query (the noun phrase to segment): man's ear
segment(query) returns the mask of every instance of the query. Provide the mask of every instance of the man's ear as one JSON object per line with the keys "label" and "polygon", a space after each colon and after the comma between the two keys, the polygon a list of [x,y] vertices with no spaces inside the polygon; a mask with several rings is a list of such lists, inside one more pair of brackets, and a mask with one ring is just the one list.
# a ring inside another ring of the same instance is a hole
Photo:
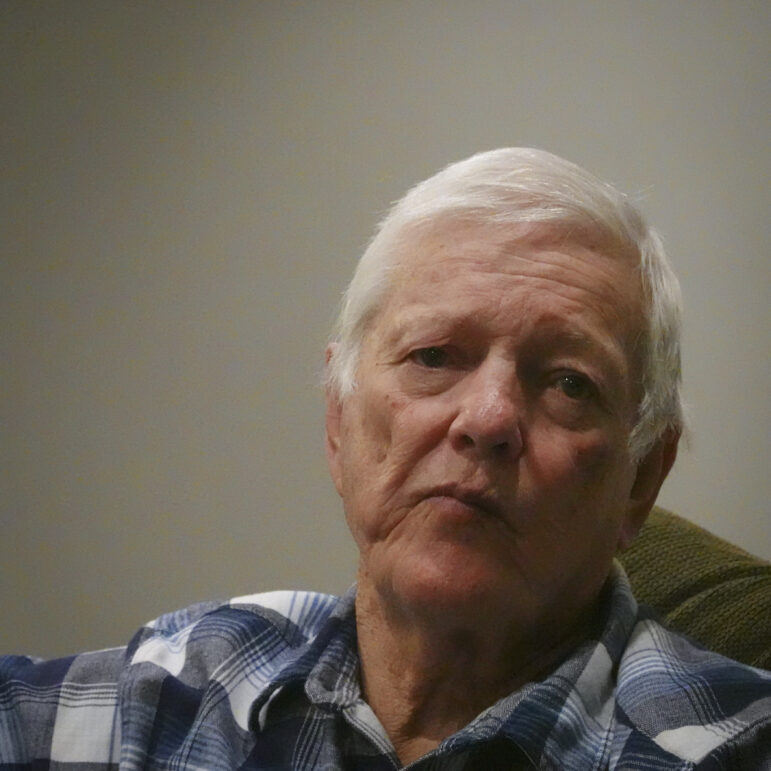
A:
{"label": "man's ear", "polygon": [[[326,431],[325,448],[328,465],[333,482],[339,494],[342,495],[342,479],[340,459],[340,445],[342,404],[335,388],[328,379],[325,392],[326,404],[325,431]],[[327,346],[325,354],[326,368],[330,368],[331,359],[336,355],[337,343],[331,343]]]}
{"label": "man's ear", "polygon": [[620,533],[618,546],[621,552],[630,546],[646,519],[657,497],[661,486],[675,462],[680,434],[680,430],[668,429],[655,443],[649,451],[638,463],[631,491],[625,519]]}

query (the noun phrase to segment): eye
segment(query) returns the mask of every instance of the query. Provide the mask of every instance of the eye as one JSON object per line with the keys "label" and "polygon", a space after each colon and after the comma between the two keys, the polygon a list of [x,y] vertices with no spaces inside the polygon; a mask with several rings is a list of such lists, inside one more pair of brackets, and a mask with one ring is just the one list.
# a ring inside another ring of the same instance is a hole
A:
{"label": "eye", "polygon": [[422,348],[415,351],[410,356],[419,364],[428,368],[440,368],[446,366],[449,361],[449,354],[444,348],[436,346],[430,346],[432,347]]}
{"label": "eye", "polygon": [[590,379],[583,375],[576,373],[568,373],[560,375],[555,381],[554,384],[564,395],[573,400],[585,400],[590,398],[594,393],[594,386]]}

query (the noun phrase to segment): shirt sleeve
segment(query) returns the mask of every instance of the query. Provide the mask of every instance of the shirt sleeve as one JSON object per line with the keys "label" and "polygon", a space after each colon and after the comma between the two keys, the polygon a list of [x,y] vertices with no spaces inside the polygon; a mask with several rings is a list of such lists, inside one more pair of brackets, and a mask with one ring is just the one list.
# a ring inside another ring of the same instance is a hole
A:
{"label": "shirt sleeve", "polygon": [[96,768],[117,768],[120,750],[120,724],[118,704],[118,681],[126,660],[125,648],[117,648],[46,661],[20,656],[0,657],[0,770],[38,767],[42,763],[91,763]]}

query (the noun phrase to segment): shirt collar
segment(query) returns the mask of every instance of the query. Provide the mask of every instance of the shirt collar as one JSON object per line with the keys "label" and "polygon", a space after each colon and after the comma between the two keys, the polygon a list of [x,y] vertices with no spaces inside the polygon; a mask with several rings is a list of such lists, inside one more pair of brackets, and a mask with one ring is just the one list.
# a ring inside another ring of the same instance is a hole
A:
{"label": "shirt collar", "polygon": [[333,614],[336,621],[334,629],[330,629],[324,646],[310,672],[305,684],[306,693],[312,702],[323,709],[334,710],[349,706],[361,697],[355,611],[356,587],[354,586],[341,598]]}
{"label": "shirt collar", "polygon": [[303,683],[309,699],[322,709],[331,710],[340,708],[356,700],[360,694],[358,671],[359,663],[356,640],[355,609],[356,586],[354,585],[339,599],[317,635],[282,667],[255,695],[251,710],[251,724],[261,730],[267,721],[271,703],[283,688],[294,683]]}

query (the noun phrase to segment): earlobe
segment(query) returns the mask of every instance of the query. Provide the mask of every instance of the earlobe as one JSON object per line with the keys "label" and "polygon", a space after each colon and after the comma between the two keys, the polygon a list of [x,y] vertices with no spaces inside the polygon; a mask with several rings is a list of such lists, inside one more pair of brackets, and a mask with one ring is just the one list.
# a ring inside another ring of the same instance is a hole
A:
{"label": "earlobe", "polygon": [[626,516],[619,537],[618,547],[622,552],[631,545],[653,506],[663,483],[672,467],[676,458],[680,432],[670,428],[656,442],[646,455],[639,461],[632,486]]}

